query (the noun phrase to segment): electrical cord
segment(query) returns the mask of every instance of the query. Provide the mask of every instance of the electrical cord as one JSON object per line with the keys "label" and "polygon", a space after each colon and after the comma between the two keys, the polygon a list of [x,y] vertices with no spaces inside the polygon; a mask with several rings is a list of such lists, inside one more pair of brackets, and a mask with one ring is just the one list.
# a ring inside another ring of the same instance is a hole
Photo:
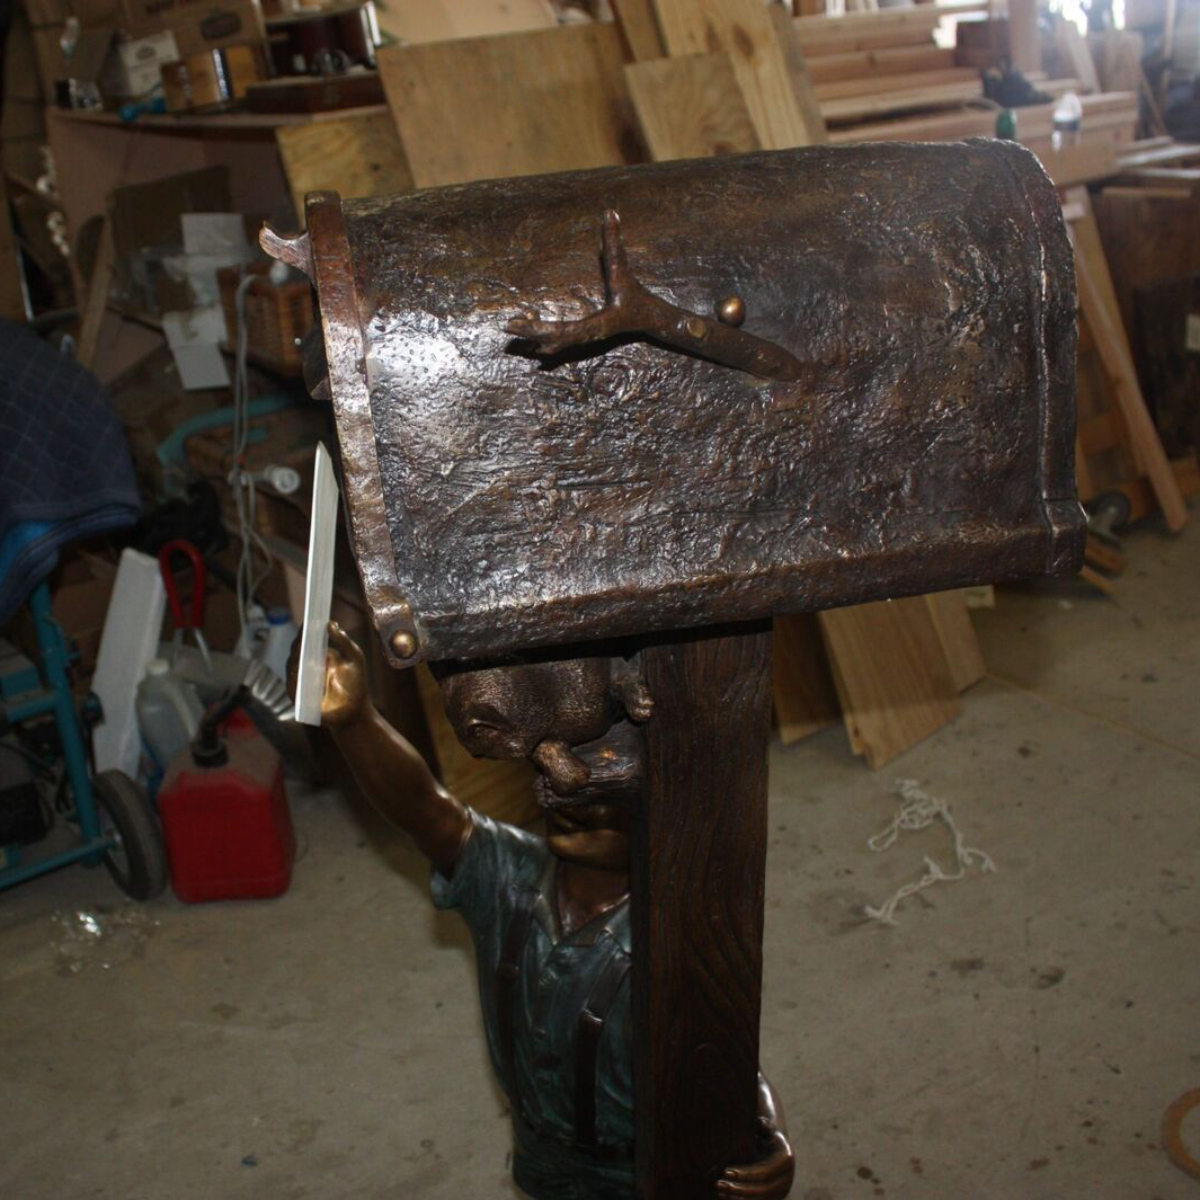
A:
{"label": "electrical cord", "polygon": [[235,501],[241,545],[235,588],[240,626],[244,642],[248,640],[248,608],[257,590],[270,574],[274,560],[269,548],[256,528],[256,492],[254,480],[245,469],[245,456],[249,445],[250,425],[248,414],[249,397],[248,358],[248,330],[245,314],[246,292],[257,276],[247,273],[239,282],[235,297],[237,332],[233,403],[233,464],[229,478]]}

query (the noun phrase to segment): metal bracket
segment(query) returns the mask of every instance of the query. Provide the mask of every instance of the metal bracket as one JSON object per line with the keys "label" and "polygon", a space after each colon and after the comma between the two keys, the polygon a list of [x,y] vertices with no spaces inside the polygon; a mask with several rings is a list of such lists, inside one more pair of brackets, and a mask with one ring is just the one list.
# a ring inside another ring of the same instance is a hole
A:
{"label": "metal bracket", "polygon": [[727,297],[717,304],[720,321],[682,308],[650,292],[632,273],[620,235],[620,216],[615,210],[607,210],[601,228],[601,262],[605,279],[606,305],[577,320],[555,321],[534,316],[512,319],[506,326],[506,331],[533,344],[541,355],[554,355],[569,349],[624,334],[641,334],[672,349],[691,353],[762,378],[791,382],[800,379],[805,366],[784,348],[735,327],[744,319],[745,306],[739,297]]}

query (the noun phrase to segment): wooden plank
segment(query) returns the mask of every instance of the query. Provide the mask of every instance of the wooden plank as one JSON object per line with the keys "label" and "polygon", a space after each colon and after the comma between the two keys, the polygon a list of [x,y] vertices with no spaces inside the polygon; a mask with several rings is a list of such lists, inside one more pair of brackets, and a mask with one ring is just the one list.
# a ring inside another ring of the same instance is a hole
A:
{"label": "wooden plank", "polygon": [[864,96],[854,96],[821,102],[821,112],[828,123],[846,123],[881,116],[885,114],[956,105],[982,96],[982,85],[977,77],[969,82],[953,83]]}
{"label": "wooden plank", "polygon": [[760,0],[654,0],[666,47],[673,57],[722,50],[729,54],[760,142],[765,149],[783,149],[806,145],[819,141],[819,131],[809,129],[798,104],[782,51],[774,32],[770,16]]}
{"label": "wooden plank", "polygon": [[839,15],[805,16],[794,18],[796,31],[803,43],[868,35],[872,36],[900,31],[919,31],[929,35],[937,27],[942,15],[934,5],[896,7],[877,11]]}
{"label": "wooden plank", "polygon": [[755,151],[761,147],[728,54],[713,54],[668,58],[628,64],[624,70],[642,137],[654,162]]}
{"label": "wooden plank", "polygon": [[615,21],[622,36],[628,59],[638,62],[664,58],[667,53],[653,5],[653,0],[611,0]]}
{"label": "wooden plank", "polygon": [[1041,42],[1037,24],[1038,16],[1038,0],[1009,0],[1009,34],[1010,56],[1012,65],[1024,73],[1040,70],[1042,66]]}
{"label": "wooden plank", "polygon": [[783,745],[789,745],[837,722],[842,715],[828,657],[815,614],[795,614],[774,618],[773,691],[775,717]]}
{"label": "wooden plank", "polygon": [[783,5],[772,5],[769,11],[774,24],[776,36],[780,45],[797,104],[802,114],[805,126],[814,145],[828,143],[828,134],[808,68],[807,60],[792,29],[792,20]]}
{"label": "wooden plank", "polygon": [[924,596],[821,612],[819,622],[834,665],[845,718],[853,741],[860,745],[871,767],[876,770],[959,715],[962,704]]}
{"label": "wooden plank", "polygon": [[115,249],[111,217],[106,214],[103,219],[96,257],[88,285],[86,305],[83,314],[76,354],[76,360],[89,369],[94,367],[101,329],[107,312],[107,305],[115,264]]}
{"label": "wooden plank", "polygon": [[387,0],[387,4],[377,6],[377,17],[382,32],[399,42],[414,44],[450,39],[484,37],[553,27],[557,23],[554,9],[548,0]]}
{"label": "wooden plank", "polygon": [[934,44],[930,33],[919,28],[878,33],[857,32],[850,36],[830,37],[818,40],[800,40],[804,54],[810,59],[832,55],[906,47],[929,46]]}
{"label": "wooden plank", "polygon": [[[1070,226],[1076,250],[1077,275],[1082,313],[1090,325],[1097,350],[1115,387],[1115,398],[1131,440],[1135,459],[1148,477],[1169,529],[1176,532],[1186,525],[1188,517],[1186,506],[1142,396],[1103,253],[1085,188],[1072,190],[1067,199],[1083,205],[1086,217]],[[1102,277],[1108,280],[1107,290],[1098,281]]]}
{"label": "wooden plank", "polygon": [[1118,166],[1123,170],[1132,170],[1143,167],[1159,167],[1190,162],[1200,156],[1200,144],[1168,141],[1167,144],[1154,144],[1138,143],[1118,158]]}
{"label": "wooden plank", "polygon": [[955,66],[955,51],[951,48],[943,48],[931,43],[927,45],[825,55],[814,58],[808,65],[809,74],[814,84],[872,76],[876,74],[903,74],[921,71],[946,69]]}
{"label": "wooden plank", "polygon": [[382,48],[379,54],[380,70],[416,187],[438,186],[484,179],[617,165],[629,161],[636,138],[623,75],[624,53],[616,26],[596,23],[505,36]]}
{"label": "wooden plank", "polygon": [[304,214],[304,198],[310,191],[337,190],[344,200],[390,194],[411,189],[414,182],[391,114],[385,111],[336,120],[282,127],[276,131],[276,139],[297,214]]}
{"label": "wooden plank", "polygon": [[634,1069],[637,1194],[655,1200],[690,1200],[714,1194],[712,1180],[723,1167],[759,1157],[756,1118],[767,829],[767,757],[770,723],[771,632],[769,624],[699,632],[651,645],[642,652],[646,679],[656,707],[646,730],[645,805],[634,827],[632,870]]}
{"label": "wooden plank", "polygon": [[882,92],[893,92],[953,83],[969,83],[978,85],[980,73],[972,68],[951,68],[921,71],[902,74],[878,74],[867,77],[858,77],[817,84],[814,91],[821,102],[851,96],[859,96]]}
{"label": "wooden plank", "polygon": [[946,591],[928,594],[924,597],[948,666],[954,687],[961,693],[986,677],[986,668],[980,644],[971,620],[964,591],[960,588]]}
{"label": "wooden plank", "polygon": [[1086,42],[1073,22],[1060,17],[1055,26],[1055,43],[1061,66],[1078,79],[1083,90],[1087,92],[1099,92],[1101,88],[1099,78],[1093,58]]}

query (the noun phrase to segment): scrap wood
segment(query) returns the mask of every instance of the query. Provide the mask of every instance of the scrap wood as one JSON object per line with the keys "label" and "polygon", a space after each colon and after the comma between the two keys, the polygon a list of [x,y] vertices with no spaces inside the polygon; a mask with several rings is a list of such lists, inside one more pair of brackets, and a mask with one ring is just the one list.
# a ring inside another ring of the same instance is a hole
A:
{"label": "scrap wood", "polygon": [[416,187],[429,187],[487,179],[626,164],[637,143],[623,72],[625,57],[620,34],[613,24],[592,23],[501,36],[383,47],[379,53],[379,69]]}
{"label": "scrap wood", "polygon": [[722,53],[668,58],[627,64],[625,69],[630,94],[642,136],[654,162],[746,152],[762,149],[728,55]]}
{"label": "scrap wood", "polygon": [[372,112],[332,120],[281,126],[276,131],[276,141],[297,214],[304,214],[304,198],[310,192],[335,189],[344,200],[392,194],[413,188],[413,180],[390,112]]}
{"label": "scrap wood", "polygon": [[928,606],[922,596],[830,610],[819,614],[820,628],[827,647],[851,743],[857,753],[865,754],[871,767],[877,769],[961,714],[961,701]]}
{"label": "scrap wood", "polygon": [[678,56],[724,51],[729,54],[760,142],[765,149],[785,149],[819,142],[821,131],[809,127],[797,99],[781,45],[777,39],[768,10],[759,0],[655,0],[655,8],[666,47],[671,55]]}

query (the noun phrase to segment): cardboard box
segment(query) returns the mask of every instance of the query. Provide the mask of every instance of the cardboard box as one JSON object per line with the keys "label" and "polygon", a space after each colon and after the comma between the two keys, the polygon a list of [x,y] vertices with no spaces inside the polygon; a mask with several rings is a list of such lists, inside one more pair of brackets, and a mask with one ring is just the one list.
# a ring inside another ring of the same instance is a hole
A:
{"label": "cardboard box", "polygon": [[161,84],[161,67],[177,60],[180,56],[174,35],[169,30],[142,37],[132,38],[122,34],[118,35],[100,78],[99,85],[104,97],[114,99],[135,99],[146,95]]}
{"label": "cardboard box", "polygon": [[266,33],[260,5],[256,0],[229,0],[225,3],[208,0],[122,0],[122,25],[131,36],[140,37],[158,32],[169,31],[174,35],[179,56],[183,58],[228,46],[265,41]]}

